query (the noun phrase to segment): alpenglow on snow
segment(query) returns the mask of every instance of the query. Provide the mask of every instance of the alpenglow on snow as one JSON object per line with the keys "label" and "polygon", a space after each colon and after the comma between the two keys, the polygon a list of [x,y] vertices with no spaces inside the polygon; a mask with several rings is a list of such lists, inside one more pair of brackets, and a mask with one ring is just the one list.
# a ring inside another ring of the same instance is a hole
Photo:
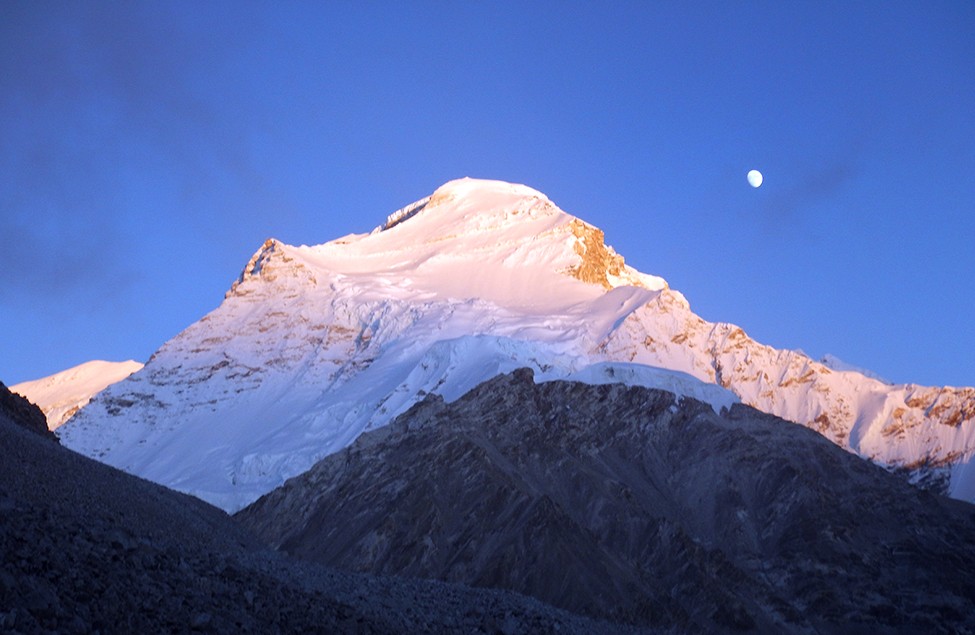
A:
{"label": "alpenglow on snow", "polygon": [[962,498],[975,499],[975,468],[969,468],[975,444],[975,389],[889,385],[855,372],[838,372],[797,352],[776,350],[753,341],[736,325],[706,322],[693,313],[684,297],[661,278],[636,271],[604,243],[602,231],[561,210],[544,195],[526,186],[461,178],[393,214],[371,233],[349,235],[318,246],[289,246],[271,238],[256,252],[217,308],[164,344],[141,370],[108,388],[57,431],[66,446],[132,473],[197,496],[233,512],[349,444],[365,430],[381,427],[431,392],[451,401],[485,380],[520,367],[533,368],[537,382],[568,377],[589,383],[620,382],[661,388],[709,403],[718,411],[737,400],[815,429],[841,446],[884,465],[904,468]]}

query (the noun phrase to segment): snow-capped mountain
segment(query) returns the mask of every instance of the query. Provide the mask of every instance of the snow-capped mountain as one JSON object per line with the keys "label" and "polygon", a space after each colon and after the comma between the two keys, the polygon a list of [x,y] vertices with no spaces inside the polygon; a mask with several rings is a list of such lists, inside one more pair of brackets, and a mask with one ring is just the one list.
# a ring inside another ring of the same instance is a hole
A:
{"label": "snow-capped mountain", "polygon": [[53,430],[59,427],[89,402],[92,397],[110,385],[122,380],[142,368],[143,364],[135,361],[113,362],[98,360],[93,360],[40,379],[23,382],[12,386],[10,390],[25,397],[40,408],[47,418],[49,428]]}
{"label": "snow-capped mountain", "polygon": [[269,239],[252,258],[219,307],[162,346],[141,371],[103,391],[58,433],[69,447],[146,478],[198,496],[228,510],[236,510],[350,443],[366,430],[382,426],[432,391],[451,401],[488,378],[526,366],[534,369],[536,381],[570,377],[593,383],[620,382],[663,388],[706,401],[717,410],[738,401],[814,428],[843,447],[888,466],[913,470],[918,478],[940,478],[954,496],[975,499],[975,467],[965,473],[975,448],[975,389],[890,386],[855,372],[837,372],[799,353],[762,346],[732,324],[706,322],[691,311],[684,297],[660,278],[637,272],[604,243],[602,232],[556,207],[546,196],[526,186],[465,178],[445,184],[432,195],[396,212],[372,233],[346,236],[321,245],[294,247]]}

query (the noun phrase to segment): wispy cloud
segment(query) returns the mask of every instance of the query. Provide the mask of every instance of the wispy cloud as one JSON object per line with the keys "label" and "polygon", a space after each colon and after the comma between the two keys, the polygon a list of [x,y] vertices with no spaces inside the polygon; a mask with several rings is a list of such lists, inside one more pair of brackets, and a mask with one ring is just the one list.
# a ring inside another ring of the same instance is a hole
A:
{"label": "wispy cloud", "polygon": [[155,197],[168,197],[177,203],[166,211],[172,221],[193,226],[202,222],[197,203],[205,188],[201,184],[221,180],[248,191],[261,188],[261,178],[250,161],[242,121],[219,116],[213,106],[209,74],[232,52],[233,30],[207,37],[208,29],[187,27],[191,22],[178,19],[179,5],[44,3],[12,3],[0,7],[0,233],[7,250],[7,283],[1,287],[0,302],[27,291],[66,293],[92,290],[131,276],[120,276],[134,214],[153,213],[139,204],[155,196],[145,188],[163,188]]}
{"label": "wispy cloud", "polygon": [[825,206],[842,197],[844,193],[862,174],[862,160],[870,139],[870,125],[864,124],[855,136],[837,144],[832,151],[819,152],[817,157],[796,160],[792,166],[780,166],[779,174],[766,174],[766,182],[762,187],[770,193],[761,207],[761,217],[765,230],[775,233],[783,230],[793,232],[798,226],[810,230],[813,225],[803,223],[816,220],[818,214],[824,213]]}
{"label": "wispy cloud", "polygon": [[773,195],[764,207],[767,216],[775,222],[791,220],[806,210],[836,195],[854,179],[857,173],[856,157],[848,156],[833,161],[827,164],[803,171],[793,183],[785,185]]}

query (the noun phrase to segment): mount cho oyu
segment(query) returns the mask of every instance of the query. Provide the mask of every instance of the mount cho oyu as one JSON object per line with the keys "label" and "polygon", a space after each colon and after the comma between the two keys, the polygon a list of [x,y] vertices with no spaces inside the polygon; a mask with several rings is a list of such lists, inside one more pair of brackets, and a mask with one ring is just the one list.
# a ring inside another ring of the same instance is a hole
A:
{"label": "mount cho oyu", "polygon": [[544,195],[524,185],[461,178],[393,214],[372,233],[349,235],[318,246],[289,246],[271,238],[257,251],[217,308],[163,345],[140,371],[108,388],[57,431],[65,445],[132,473],[200,497],[230,511],[236,510],[353,442],[362,432],[384,425],[431,392],[451,401],[485,380],[520,367],[533,368],[537,382],[568,377],[592,383],[620,382],[662,388],[710,403],[717,411],[738,401],[814,429],[841,446],[885,466],[902,469],[956,497],[975,500],[975,468],[969,467],[975,447],[975,389],[889,385],[855,372],[837,372],[801,354],[760,345],[732,324],[707,322],[693,313],[684,297],[661,278],[636,271],[604,243],[602,231],[561,210]]}

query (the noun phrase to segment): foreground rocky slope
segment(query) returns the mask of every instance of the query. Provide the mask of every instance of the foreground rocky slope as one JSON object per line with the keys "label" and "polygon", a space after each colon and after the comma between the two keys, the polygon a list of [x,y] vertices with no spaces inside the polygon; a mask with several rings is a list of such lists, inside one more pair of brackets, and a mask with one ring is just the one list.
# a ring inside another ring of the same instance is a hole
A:
{"label": "foreground rocky slope", "polygon": [[531,370],[525,369],[486,382],[451,404],[431,395],[385,428],[372,432],[237,514],[238,519],[281,550],[308,560],[356,571],[424,577],[516,590],[560,606],[615,620],[701,632],[975,633],[975,510],[973,506],[925,492],[841,449],[811,431],[738,404],[718,415],[706,404],[649,388],[564,382],[534,383]]}
{"label": "foreground rocky slope", "polygon": [[[18,422],[18,414],[0,407],[0,633],[157,633],[161,632],[260,633],[286,632],[367,633],[451,632],[456,633],[560,633],[621,632],[621,628],[580,618],[512,593],[489,593],[453,585],[337,573],[310,565],[297,565],[271,552],[219,510],[193,498],[138,479],[75,454]],[[0,387],[0,405],[9,394]],[[44,419],[35,408],[31,417]]]}
{"label": "foreground rocky slope", "polygon": [[[693,313],[684,297],[660,278],[636,271],[607,245],[600,230],[562,211],[543,194],[522,185],[462,178],[398,212],[372,233],[346,236],[321,245],[294,247],[269,239],[250,260],[220,306],[162,346],[142,370],[105,390],[58,432],[66,446],[130,472],[194,495],[233,512],[352,442],[363,431],[381,427],[432,391],[449,401],[499,373],[528,365],[546,379],[585,375],[593,364],[627,363],[672,370],[699,381],[683,384],[684,395],[700,392],[700,382],[731,391],[744,403],[813,428],[843,447],[881,464],[907,471],[915,479],[960,498],[975,501],[975,389],[892,386],[855,372],[838,372],[799,353],[762,346],[733,325],[707,322]],[[659,375],[647,375],[637,383],[658,387]],[[672,374],[665,387],[676,389]]]}

